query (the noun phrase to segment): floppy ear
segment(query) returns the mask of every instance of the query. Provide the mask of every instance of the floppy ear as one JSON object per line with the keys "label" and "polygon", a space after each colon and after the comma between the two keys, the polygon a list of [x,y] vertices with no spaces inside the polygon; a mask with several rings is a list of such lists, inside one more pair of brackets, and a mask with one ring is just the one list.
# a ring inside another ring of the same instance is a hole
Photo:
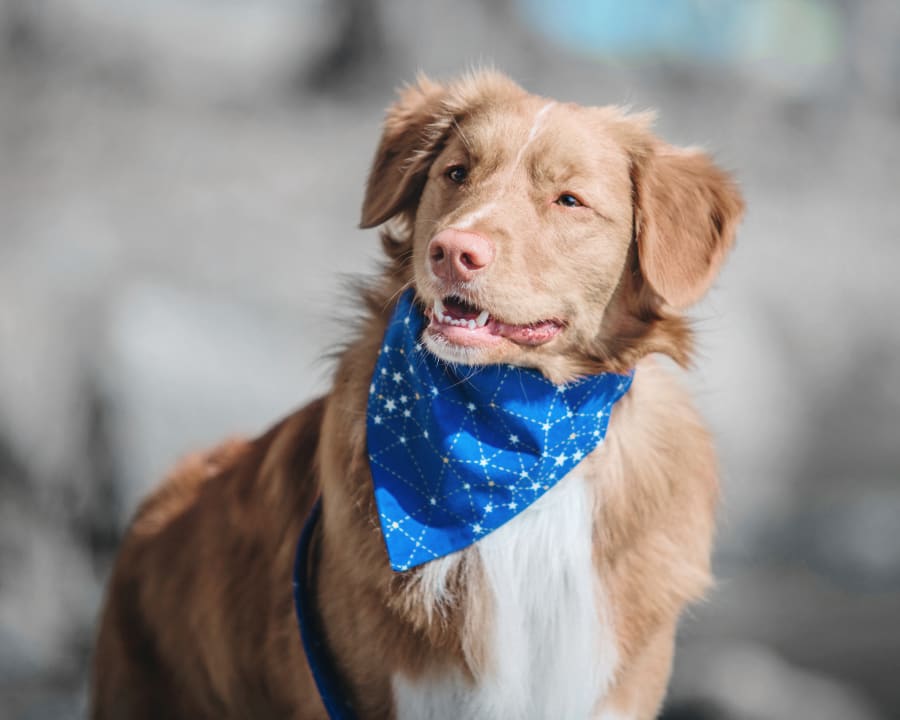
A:
{"label": "floppy ear", "polygon": [[744,210],[744,203],[732,179],[713,164],[710,158],[702,152],[682,149],[659,143],[652,146],[633,166],[635,198],[635,229],[640,267],[645,280],[670,306],[684,308],[698,301],[710,287],[734,238],[735,232]]}
{"label": "floppy ear", "polygon": [[[424,185],[434,152],[450,125],[452,118],[441,106],[447,90],[421,74],[415,84],[402,90],[396,103],[388,109],[380,142],[370,172],[362,209],[360,227],[367,228],[379,225],[403,211],[413,208]],[[439,121],[446,115],[446,128]]]}

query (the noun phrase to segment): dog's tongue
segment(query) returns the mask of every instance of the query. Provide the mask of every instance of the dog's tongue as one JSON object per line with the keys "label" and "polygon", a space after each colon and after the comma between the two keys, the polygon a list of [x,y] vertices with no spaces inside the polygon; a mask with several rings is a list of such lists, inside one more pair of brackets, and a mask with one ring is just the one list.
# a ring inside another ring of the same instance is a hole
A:
{"label": "dog's tongue", "polygon": [[499,322],[493,323],[495,333],[521,344],[532,345],[542,344],[553,338],[561,329],[558,323],[551,321],[547,321],[531,325],[509,325]]}

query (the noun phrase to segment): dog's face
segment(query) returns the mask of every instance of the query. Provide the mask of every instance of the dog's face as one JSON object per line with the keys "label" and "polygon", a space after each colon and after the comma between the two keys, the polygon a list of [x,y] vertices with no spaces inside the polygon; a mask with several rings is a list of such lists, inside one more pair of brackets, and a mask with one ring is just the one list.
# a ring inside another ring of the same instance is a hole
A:
{"label": "dog's face", "polygon": [[708,288],[732,239],[743,205],[731,181],[702,154],[674,149],[649,134],[646,117],[629,117],[614,108],[587,108],[531,96],[500,74],[480,74],[446,87],[422,80],[389,111],[362,212],[364,227],[396,218],[401,226],[392,250],[404,282],[411,282],[429,320],[423,338],[430,351],[443,360],[466,364],[505,363],[536,367],[558,383],[597,369],[623,369],[645,353],[660,350],[684,361],[689,350],[688,332],[673,311],[697,300]]}

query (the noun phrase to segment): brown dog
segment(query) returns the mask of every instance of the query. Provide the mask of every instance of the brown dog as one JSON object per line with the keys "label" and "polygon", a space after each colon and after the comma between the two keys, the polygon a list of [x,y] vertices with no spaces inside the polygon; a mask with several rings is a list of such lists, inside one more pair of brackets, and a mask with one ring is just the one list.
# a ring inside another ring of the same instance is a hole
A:
{"label": "brown dog", "polygon": [[[422,78],[389,109],[361,213],[364,228],[388,223],[382,237],[390,262],[385,276],[365,294],[368,315],[340,358],[332,390],[252,442],[235,442],[188,460],[141,507],[125,540],[111,579],[93,667],[93,718],[327,718],[300,642],[292,597],[292,570],[297,539],[316,497],[322,496],[322,515],[311,545],[313,604],[344,692],[359,718],[650,718],[656,715],[667,685],[678,615],[707,588],[718,481],[710,439],[683,389],[648,355],[661,352],[685,365],[691,353],[691,335],[679,312],[708,290],[731,243],[744,206],[734,185],[703,153],[673,148],[650,134],[647,116],[628,116],[616,108],[586,108],[529,95],[502,75],[482,72],[444,87]],[[366,449],[366,403],[375,360],[398,293],[411,286],[429,321],[421,341],[437,358],[463,364],[505,363],[536,368],[557,384],[585,374],[636,369],[632,388],[614,408],[606,440],[536,504],[472,546],[404,573],[391,571],[379,525]]]}

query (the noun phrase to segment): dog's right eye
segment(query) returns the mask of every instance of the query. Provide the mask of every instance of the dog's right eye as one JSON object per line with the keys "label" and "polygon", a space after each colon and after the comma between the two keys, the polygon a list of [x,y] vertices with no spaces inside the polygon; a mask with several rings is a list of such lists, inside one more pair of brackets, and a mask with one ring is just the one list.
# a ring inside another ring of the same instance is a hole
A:
{"label": "dog's right eye", "polygon": [[457,184],[461,184],[468,178],[468,171],[463,165],[454,165],[447,169],[446,173],[446,177],[454,183]]}

